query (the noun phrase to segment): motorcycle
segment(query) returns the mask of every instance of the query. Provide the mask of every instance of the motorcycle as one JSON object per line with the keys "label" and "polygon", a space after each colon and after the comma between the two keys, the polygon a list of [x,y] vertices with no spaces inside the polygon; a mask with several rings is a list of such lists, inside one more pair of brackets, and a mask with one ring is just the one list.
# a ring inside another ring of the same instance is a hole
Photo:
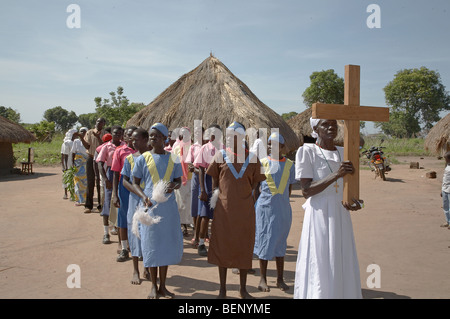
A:
{"label": "motorcycle", "polygon": [[[378,175],[384,182],[386,179],[385,174],[391,170],[389,162],[382,149],[386,147],[379,146],[375,148],[374,146],[367,150],[361,153],[366,156],[368,160],[368,164],[371,170],[375,172],[375,179]],[[381,139],[381,144],[383,141]]]}

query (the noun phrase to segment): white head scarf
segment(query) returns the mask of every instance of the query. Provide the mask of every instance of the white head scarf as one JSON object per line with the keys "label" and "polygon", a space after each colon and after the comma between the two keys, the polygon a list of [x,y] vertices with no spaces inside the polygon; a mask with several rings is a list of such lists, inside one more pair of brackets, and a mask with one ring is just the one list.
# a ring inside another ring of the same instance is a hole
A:
{"label": "white head scarf", "polygon": [[316,119],[310,118],[310,123],[312,130],[311,136],[314,138],[318,138],[318,134],[314,131],[314,127],[316,127],[321,119]]}
{"label": "white head scarf", "polygon": [[75,129],[71,129],[67,131],[64,139],[64,142],[68,142],[71,141],[74,133],[78,131]]}

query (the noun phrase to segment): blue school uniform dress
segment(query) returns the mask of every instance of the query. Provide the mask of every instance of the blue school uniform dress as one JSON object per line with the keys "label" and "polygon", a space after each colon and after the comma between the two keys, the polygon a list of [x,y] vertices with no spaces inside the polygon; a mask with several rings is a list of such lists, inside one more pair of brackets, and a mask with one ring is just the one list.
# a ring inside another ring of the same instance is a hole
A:
{"label": "blue school uniform dress", "polygon": [[255,205],[256,219],[255,244],[254,253],[261,259],[266,260],[270,260],[276,257],[281,257],[285,256],[287,246],[287,242],[292,220],[292,212],[289,200],[289,185],[296,183],[295,176],[295,167],[290,159],[276,160],[266,156],[261,162],[267,179],[261,183],[261,193]]}
{"label": "blue school uniform dress", "polygon": [[[141,241],[132,231],[132,227],[133,217],[139,203],[140,197],[132,192],[129,192],[128,204],[127,217],[127,228],[128,240],[132,257],[142,257]],[[132,184],[133,177],[132,172],[135,165],[135,160],[140,154],[138,151],[137,153],[131,154],[126,157],[121,173],[122,177],[127,176],[131,184]],[[142,181],[141,186],[145,185]],[[139,224],[139,229],[141,227]]]}
{"label": "blue school uniform dress", "polygon": [[194,173],[192,174],[191,185],[191,216],[194,217],[198,217],[199,215],[199,197],[201,192],[200,189],[199,175],[198,173]]}
{"label": "blue school uniform dress", "polygon": [[[149,226],[141,224],[141,241],[144,267],[156,267],[177,264],[181,261],[183,250],[183,238],[181,229],[180,217],[176,201],[174,192],[165,195],[169,197],[166,202],[158,204],[154,209],[149,209],[150,216],[161,216],[160,222]],[[150,152],[146,152],[135,160],[135,165],[132,173],[135,178],[140,178],[145,184],[143,191],[150,199],[152,196],[153,186],[161,179],[171,181],[183,175],[182,168],[179,160],[172,159],[170,153],[162,154],[155,154]]]}
{"label": "blue school uniform dress", "polygon": [[121,175],[120,178],[118,185],[118,195],[120,202],[120,206],[118,209],[117,226],[120,228],[127,228],[127,216],[129,201],[129,197],[130,193],[128,189],[127,190],[123,184],[123,175]]}

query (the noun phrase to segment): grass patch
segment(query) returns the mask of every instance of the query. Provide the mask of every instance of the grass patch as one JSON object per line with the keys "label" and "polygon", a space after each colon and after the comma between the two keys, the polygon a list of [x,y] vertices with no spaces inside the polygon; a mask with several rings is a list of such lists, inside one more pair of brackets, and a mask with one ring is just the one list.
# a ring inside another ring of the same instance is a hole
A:
{"label": "grass patch", "polygon": [[[395,157],[402,156],[433,156],[430,152],[426,151],[424,147],[424,138],[392,138],[384,136],[372,136],[368,137],[364,137],[365,142],[363,150],[368,149],[373,146],[382,146],[384,147],[383,151],[386,156],[391,164],[398,164],[401,162]],[[362,165],[367,165],[367,158],[362,155],[360,163]],[[381,142],[382,138],[385,141]]]}
{"label": "grass patch", "polygon": [[16,159],[16,165],[22,161],[26,161],[28,156],[28,148],[34,148],[34,155],[35,163],[39,165],[50,166],[60,164],[61,160],[61,147],[64,138],[64,134],[60,133],[56,133],[53,137],[52,142],[33,142],[29,144],[25,143],[21,143],[13,144],[13,148],[14,156]]}
{"label": "grass patch", "polygon": [[[384,151],[390,155],[399,156],[433,156],[430,152],[426,151],[424,145],[426,141],[422,138],[400,138],[378,137],[364,137],[365,142],[364,147],[369,148],[372,146],[378,146],[380,145],[385,147]],[[381,143],[381,138],[385,139],[383,143]]]}
{"label": "grass patch", "polygon": [[[407,138],[401,139],[397,138],[393,138],[378,136],[380,137],[364,137],[365,143],[364,148],[368,149],[372,146],[380,146],[380,145],[385,147],[384,152],[387,154],[394,156],[431,156],[432,154],[424,149],[424,138]],[[385,139],[383,143],[381,143],[381,139]]]}

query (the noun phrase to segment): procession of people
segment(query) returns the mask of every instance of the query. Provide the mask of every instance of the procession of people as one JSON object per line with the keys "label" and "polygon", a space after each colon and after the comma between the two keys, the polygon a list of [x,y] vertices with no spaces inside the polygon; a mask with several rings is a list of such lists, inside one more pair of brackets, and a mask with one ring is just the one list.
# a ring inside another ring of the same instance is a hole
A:
{"label": "procession of people", "polygon": [[[228,268],[239,274],[240,282],[239,294],[242,299],[254,298],[247,292],[247,274],[251,272],[253,258],[259,259],[260,277],[259,290],[271,294],[267,281],[267,270],[270,261],[274,261],[277,272],[276,287],[284,291],[291,288],[284,282],[283,273],[289,231],[301,232],[295,276],[294,298],[361,298],[361,284],[350,211],[362,209],[362,201],[356,198],[353,203],[343,203],[343,177],[354,172],[353,163],[343,160],[343,148],[333,144],[337,133],[337,120],[317,119],[310,120],[316,144],[306,143],[296,151],[295,161],[285,157],[285,138],[276,130],[265,140],[249,140],[245,126],[235,120],[222,131],[220,126],[212,125],[206,129],[187,126],[171,131],[162,123],[154,123],[149,130],[137,127],[106,126],[106,119],[98,118],[94,129],[83,128],[67,132],[61,151],[63,172],[73,166],[74,200],[76,206],[84,206],[84,214],[100,212],[103,232],[102,244],[111,244],[110,236],[115,233],[119,239],[117,262],[132,260],[132,284],[139,285],[144,278],[150,280],[152,284],[148,299],[171,298],[175,295],[168,289],[166,283],[170,265],[181,264],[183,256],[183,238],[192,236],[191,246],[211,264],[218,266],[219,298],[226,298]],[[291,229],[292,211],[289,198],[294,184],[299,184],[305,199],[303,229]],[[94,192],[97,188],[97,205],[94,209]],[[67,187],[63,185],[66,192],[63,198],[67,199]]]}

